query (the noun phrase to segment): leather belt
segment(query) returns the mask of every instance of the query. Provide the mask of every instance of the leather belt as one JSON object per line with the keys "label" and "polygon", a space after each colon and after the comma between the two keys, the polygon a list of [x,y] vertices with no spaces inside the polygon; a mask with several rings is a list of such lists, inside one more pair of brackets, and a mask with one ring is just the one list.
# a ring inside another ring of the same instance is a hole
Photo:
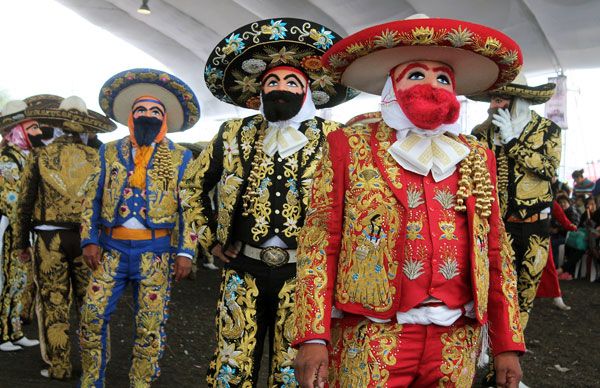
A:
{"label": "leather belt", "polygon": [[171,233],[169,229],[132,229],[121,226],[111,228],[107,227],[104,228],[105,233],[110,236],[114,239],[119,240],[151,240],[154,238],[159,238],[167,236]]}
{"label": "leather belt", "polygon": [[512,215],[508,217],[506,221],[508,222],[519,223],[533,223],[542,220],[548,219],[549,217],[549,213],[538,213],[524,219],[517,216]]}
{"label": "leather belt", "polygon": [[256,260],[259,260],[271,267],[279,267],[289,263],[296,263],[296,249],[285,249],[278,247],[271,246],[273,247],[258,248],[245,244],[241,252],[246,256]]}

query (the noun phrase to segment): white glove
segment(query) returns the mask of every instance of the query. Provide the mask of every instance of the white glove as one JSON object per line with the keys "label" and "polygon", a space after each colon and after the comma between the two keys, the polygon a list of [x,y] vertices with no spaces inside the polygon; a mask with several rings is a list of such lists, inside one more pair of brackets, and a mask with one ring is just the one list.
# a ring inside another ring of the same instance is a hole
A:
{"label": "white glove", "polygon": [[493,118],[492,123],[499,128],[499,134],[501,142],[505,144],[517,137],[512,127],[510,114],[507,109],[499,109],[497,114],[493,114]]}

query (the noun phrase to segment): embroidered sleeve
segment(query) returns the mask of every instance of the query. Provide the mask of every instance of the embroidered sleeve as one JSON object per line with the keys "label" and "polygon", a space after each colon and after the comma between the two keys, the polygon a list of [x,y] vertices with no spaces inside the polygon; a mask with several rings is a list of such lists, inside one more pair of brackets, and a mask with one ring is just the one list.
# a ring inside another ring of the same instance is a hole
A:
{"label": "embroidered sleeve", "polygon": [[505,146],[509,156],[515,159],[516,163],[545,180],[550,181],[554,175],[560,164],[562,144],[560,127],[548,119],[537,116],[537,120],[532,119],[524,131],[532,131],[531,136],[526,136],[524,140],[514,139]]}
{"label": "embroidered sleeve", "polygon": [[[184,253],[192,256],[192,262],[196,260],[197,243],[189,239],[185,239],[184,236],[189,235],[188,225],[184,222],[183,215],[183,210],[181,193],[179,193],[178,200],[178,220],[177,225],[178,229],[178,253]],[[185,150],[183,157],[182,163],[179,169],[178,183],[181,184],[182,179],[190,165],[190,162],[192,158],[192,154],[190,150]]]}
{"label": "embroidered sleeve", "polygon": [[330,341],[330,322],[334,299],[334,290],[338,256],[341,242],[345,185],[345,153],[348,148],[347,139],[340,129],[330,134],[323,148],[321,161],[315,173],[312,189],[312,195],[305,223],[298,238],[297,286],[296,291],[296,320],[297,334],[294,344],[296,346],[308,340],[317,339]]}
{"label": "embroidered sleeve", "polygon": [[506,232],[500,213],[496,188],[496,176],[495,159],[491,151],[487,151],[487,161],[494,188],[493,192],[494,200],[492,204],[492,210],[489,219],[490,230],[488,235],[489,247],[488,255],[490,276],[489,285],[488,318],[492,351],[494,355],[508,351],[524,352],[525,348],[523,333],[520,321],[517,288],[517,276],[513,264],[514,253]]}
{"label": "embroidered sleeve", "polygon": [[102,192],[104,185],[106,170],[106,145],[103,144],[99,150],[100,160],[100,170],[95,172],[96,176],[90,180],[88,185],[85,189],[83,201],[84,201],[81,222],[81,247],[91,244],[99,245],[100,224],[100,214],[102,203]]}
{"label": "embroidered sleeve", "polygon": [[11,220],[16,238],[14,244],[14,249],[24,249],[30,246],[30,240],[29,238],[32,227],[32,218],[40,181],[37,152],[33,151],[29,156],[20,177],[19,193],[16,205],[16,215],[15,220]]}
{"label": "embroidered sleeve", "polygon": [[216,237],[217,222],[209,194],[220,179],[223,169],[224,146],[223,139],[223,133],[228,124],[226,121],[221,127],[218,133],[205,150],[194,160],[188,166],[180,185],[180,199],[183,212],[184,233],[182,237],[184,246],[188,247],[199,243],[206,255],[210,255],[211,250],[217,242]]}
{"label": "embroidered sleeve", "polygon": [[10,150],[8,145],[1,149],[0,158],[0,214],[7,217],[11,223],[12,223],[15,216],[16,204],[18,196],[18,192],[20,176],[20,170],[16,158],[10,155],[11,150]]}

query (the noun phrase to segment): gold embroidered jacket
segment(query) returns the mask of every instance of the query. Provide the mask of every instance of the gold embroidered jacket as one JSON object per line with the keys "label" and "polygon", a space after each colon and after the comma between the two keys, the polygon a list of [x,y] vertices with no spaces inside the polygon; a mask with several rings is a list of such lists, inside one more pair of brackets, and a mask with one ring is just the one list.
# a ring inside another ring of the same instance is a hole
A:
{"label": "gold embroidered jacket", "polygon": [[[190,245],[198,241],[208,255],[216,243],[226,246],[232,243],[232,230],[235,219],[242,208],[242,196],[245,194],[253,163],[258,167],[254,177],[263,185],[268,179],[268,175],[273,173],[273,160],[266,155],[259,160],[254,160],[268,124],[265,118],[261,114],[239,119],[231,120],[224,123],[213,140],[197,159],[193,161],[180,188],[184,206],[184,219],[191,232],[185,237]],[[285,225],[281,233],[282,239],[292,239],[295,246],[297,235],[303,223],[305,211],[308,205],[313,174],[321,154],[321,148],[327,134],[339,128],[341,124],[316,117],[302,123],[298,129],[306,135],[309,141],[301,150],[289,157],[284,167],[287,192],[280,196],[285,199],[281,213]],[[257,242],[272,232],[272,204],[267,191],[258,189],[261,193],[249,210],[249,216],[253,218],[249,239]],[[212,209],[208,193],[216,185],[217,205],[216,214]]]}
{"label": "gold embroidered jacket", "polygon": [[[331,311],[334,306],[343,312],[385,319],[392,318],[400,308],[401,272],[406,259],[405,240],[408,232],[406,215],[409,209],[406,180],[402,178],[404,171],[388,152],[388,148],[396,141],[396,132],[381,121],[369,125],[340,129],[329,135],[323,149],[322,161],[315,174],[311,202],[305,225],[299,236],[296,300],[296,325],[298,332],[295,345],[311,339],[330,340]],[[492,346],[495,354],[508,350],[523,351],[524,345],[517,301],[516,276],[512,263],[511,249],[499,214],[495,186],[495,161],[492,153],[473,139],[460,138],[471,149],[470,154],[460,165],[455,173],[460,175],[455,211],[466,211],[469,232],[468,259],[470,264],[471,298],[475,304],[476,319],[482,324],[489,322]],[[360,254],[369,220],[378,219],[378,243],[369,248],[368,256]]]}
{"label": "gold embroidered jacket", "polygon": [[15,146],[11,144],[7,144],[0,149],[0,215],[5,215],[12,226],[16,220],[16,210],[19,193],[19,183],[21,179],[22,171],[26,162],[27,157],[25,153]]}
{"label": "gold embroidered jacket", "polygon": [[15,224],[16,249],[24,249],[30,245],[29,236],[33,227],[37,225],[46,224],[79,230],[83,208],[83,203],[85,190],[97,176],[99,168],[99,158],[96,150],[83,144],[71,135],[65,135],[56,139],[48,146],[36,148],[31,152],[21,179],[21,193],[18,200],[17,209],[18,220]]}
{"label": "gold embroidered jacket", "polygon": [[[181,199],[178,186],[192,157],[191,151],[174,143],[166,138],[156,145],[147,166],[146,187],[134,200],[134,190],[130,187],[128,177],[134,168],[131,140],[127,137],[120,140],[105,144],[100,149],[100,167],[97,179],[88,188],[88,192],[85,196],[85,201],[81,224],[81,235],[82,245],[97,244],[101,228],[122,225],[132,214],[136,214],[136,218],[150,229],[172,229],[171,242],[178,252],[188,254],[194,258],[195,246],[186,245],[182,236],[187,235],[182,217]],[[137,205],[140,212],[133,213],[128,210]]]}
{"label": "gold embroidered jacket", "polygon": [[491,125],[481,125],[476,127],[472,133],[481,141],[487,144],[489,148],[495,151],[497,162],[499,199],[503,217],[515,215],[525,219],[551,206],[553,197],[551,186],[551,180],[560,164],[562,143],[560,127],[550,120],[539,116],[536,112],[531,111],[532,119],[525,127],[518,138],[512,140],[502,147],[494,145],[495,126]]}

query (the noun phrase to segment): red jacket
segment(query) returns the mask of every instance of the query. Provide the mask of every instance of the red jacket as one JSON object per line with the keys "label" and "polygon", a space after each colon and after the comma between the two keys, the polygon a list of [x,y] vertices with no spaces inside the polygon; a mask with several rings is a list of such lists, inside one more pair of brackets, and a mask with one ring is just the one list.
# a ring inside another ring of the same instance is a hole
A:
{"label": "red jacket", "polygon": [[[296,301],[296,326],[298,331],[294,345],[313,339],[330,340],[331,314],[333,306],[344,312],[379,318],[393,318],[400,305],[400,273],[405,259],[406,213],[408,206],[407,192],[403,178],[403,170],[386,150],[396,141],[396,132],[382,121],[368,125],[336,130],[328,136],[320,166],[315,175],[311,204],[304,227],[299,237]],[[495,182],[495,161],[493,153],[474,140],[460,137],[470,148],[475,157],[485,161],[493,185],[491,215],[487,216],[476,210],[476,198],[471,195],[465,200],[469,232],[469,254],[472,297],[478,322],[482,324],[489,323],[491,343],[494,354],[509,351],[524,351],[525,347],[519,316],[516,287],[516,276],[512,263],[512,251],[500,217]],[[375,247],[365,245],[363,231],[377,218],[382,237]]]}

